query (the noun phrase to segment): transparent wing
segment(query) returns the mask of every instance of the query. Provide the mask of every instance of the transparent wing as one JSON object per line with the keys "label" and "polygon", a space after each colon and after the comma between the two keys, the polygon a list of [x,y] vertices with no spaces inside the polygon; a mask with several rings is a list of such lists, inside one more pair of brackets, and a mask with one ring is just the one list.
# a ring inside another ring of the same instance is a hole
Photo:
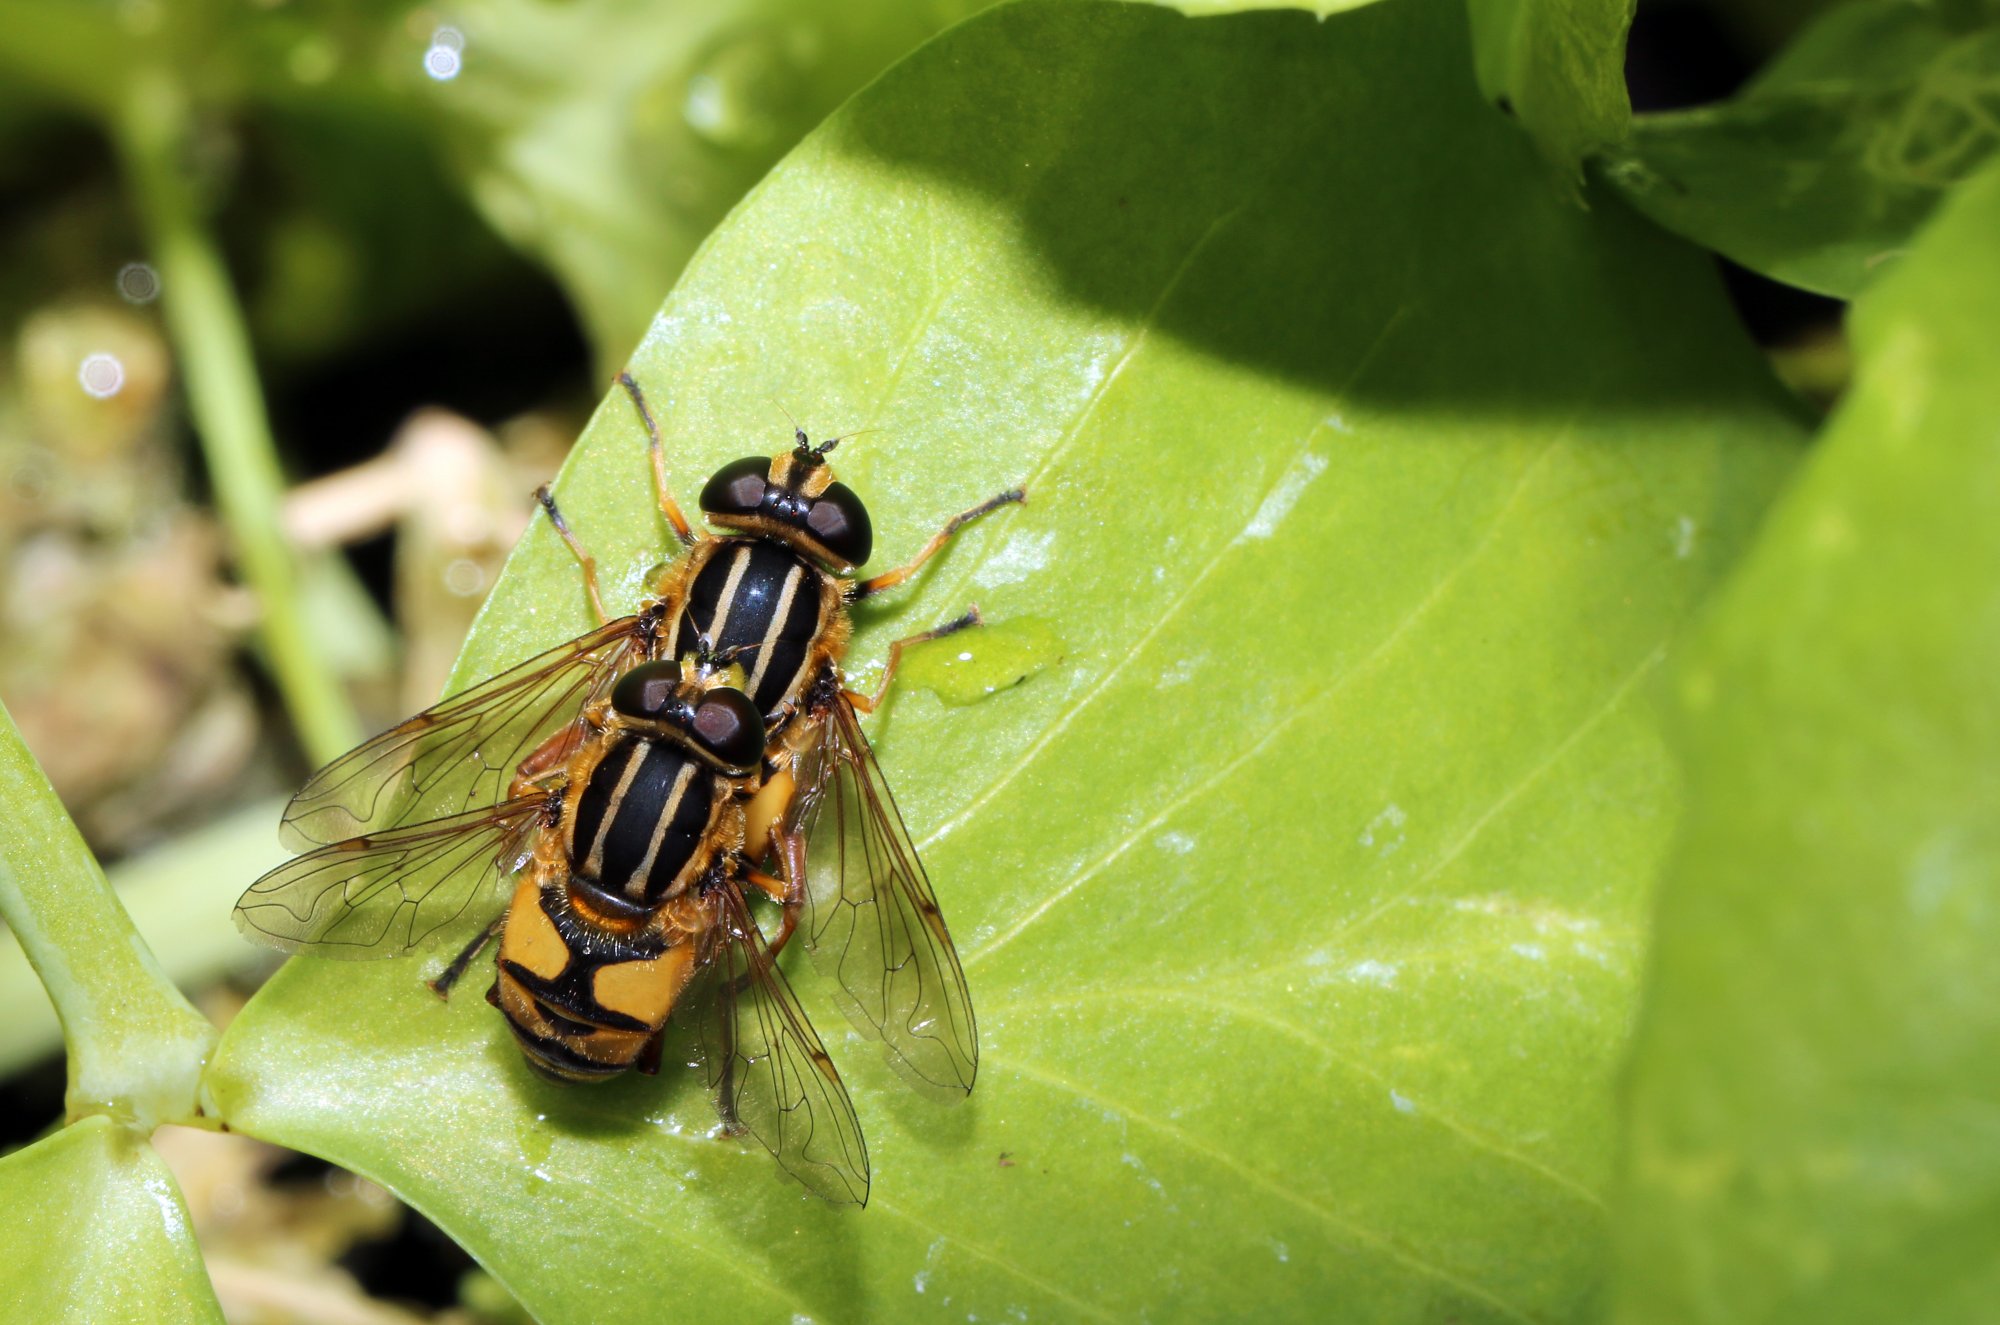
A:
{"label": "transparent wing", "polygon": [[917,1087],[946,1098],[962,1097],[974,1084],[978,1053],[977,1029],[963,971],[933,891],[852,706],[841,695],[822,722],[819,740],[802,758],[793,827],[806,837],[805,937],[817,965],[835,983],[837,1000],[859,1029],[883,1039],[898,1070]]}
{"label": "transparent wing", "polygon": [[819,1196],[836,1203],[866,1204],[869,1188],[869,1164],[860,1125],[843,1082],[771,954],[740,892],[732,884],[716,894],[723,904],[712,962],[715,984],[716,1013],[702,1028],[703,1060],[723,1118],[755,1136],[790,1174]]}
{"label": "transparent wing", "polygon": [[386,958],[462,944],[491,922],[506,904],[506,881],[524,863],[549,801],[539,794],[430,822],[340,842],[299,856],[261,877],[242,895],[233,914],[238,927],[254,941],[289,952],[348,959]]}
{"label": "transparent wing", "polygon": [[315,773],[285,809],[279,837],[293,851],[495,804],[506,794],[519,765],[547,742],[565,732],[581,738],[580,709],[603,692],[645,649],[639,618],[625,616],[448,699],[368,741]]}

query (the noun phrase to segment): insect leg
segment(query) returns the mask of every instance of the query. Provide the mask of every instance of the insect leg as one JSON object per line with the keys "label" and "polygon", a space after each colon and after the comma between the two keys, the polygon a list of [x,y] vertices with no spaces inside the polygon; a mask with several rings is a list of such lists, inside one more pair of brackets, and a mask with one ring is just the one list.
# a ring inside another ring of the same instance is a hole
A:
{"label": "insect leg", "polygon": [[651,1036],[641,1048],[635,1067],[640,1074],[648,1076],[656,1076],[660,1070],[665,1034],[663,1028]]}
{"label": "insect leg", "polygon": [[600,624],[608,624],[612,619],[605,609],[599,590],[595,559],[586,552],[569,527],[556,504],[547,483],[536,488],[536,496],[559,534],[581,566],[588,596]]}
{"label": "insect leg", "polygon": [[905,646],[945,637],[984,622],[979,610],[975,604],[963,615],[936,627],[895,641],[889,646],[888,659],[884,672],[873,694],[866,694],[851,690],[844,691],[848,701],[861,713],[872,713],[881,704],[899,664],[902,651]]}
{"label": "insect leg", "polygon": [[506,917],[504,912],[482,931],[463,949],[453,959],[439,976],[427,983],[428,987],[442,999],[448,999],[450,991],[483,949],[499,935]]}
{"label": "insect leg", "polygon": [[928,560],[939,551],[960,528],[971,521],[1006,504],[1025,503],[1025,490],[1018,488],[1005,491],[951,518],[910,562],[903,566],[854,584],[847,594],[850,601],[856,601],[904,583]]}
{"label": "insect leg", "polygon": [[781,928],[775,937],[769,941],[765,955],[766,959],[774,961],[797,928],[798,914],[803,902],[802,884],[796,885],[754,869],[745,868],[741,873],[741,879],[767,894],[782,907]]}
{"label": "insect leg", "polygon": [[629,372],[621,372],[616,379],[631,398],[647,431],[649,454],[653,472],[656,498],[660,511],[673,527],[683,546],[691,546],[698,540],[671,493],[667,480],[660,432],[637,383]]}

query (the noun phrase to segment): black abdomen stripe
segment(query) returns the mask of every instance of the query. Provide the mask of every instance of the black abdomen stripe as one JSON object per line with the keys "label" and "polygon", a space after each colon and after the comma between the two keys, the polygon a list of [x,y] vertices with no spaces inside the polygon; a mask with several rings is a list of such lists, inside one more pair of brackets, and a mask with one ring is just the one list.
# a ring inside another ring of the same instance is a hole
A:
{"label": "black abdomen stripe", "polygon": [[571,836],[571,869],[607,891],[647,905],[663,896],[701,848],[713,806],[714,778],[688,755],[668,742],[628,738],[617,743],[597,764],[579,801]]}
{"label": "black abdomen stripe", "polygon": [[779,545],[753,540],[727,540],[706,562],[693,580],[673,640],[675,658],[693,651],[699,637],[707,634],[714,649],[745,648],[737,659],[749,680],[746,693],[768,718],[803,681],[811,645],[820,628],[822,571]]}

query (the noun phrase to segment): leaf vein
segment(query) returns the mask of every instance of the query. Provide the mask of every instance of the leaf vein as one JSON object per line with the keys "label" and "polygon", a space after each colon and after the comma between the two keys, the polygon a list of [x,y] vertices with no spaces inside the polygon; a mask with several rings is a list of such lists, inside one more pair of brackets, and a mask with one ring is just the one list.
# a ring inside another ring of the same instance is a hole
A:
{"label": "leaf vein", "polygon": [[1579,721],[1570,732],[1491,804],[1446,851],[1409,886],[1394,893],[1357,918],[1340,924],[1329,937],[1334,943],[1351,936],[1417,893],[1468,849],[1474,840],[1528,788],[1558,764],[1583,737],[1622,704],[1641,678],[1664,659],[1668,645],[1664,640],[1646,655],[1613,689],[1605,701]]}
{"label": "leaf vein", "polygon": [[1322,1221],[1326,1226],[1381,1252],[1384,1256],[1420,1277],[1439,1281],[1465,1296],[1482,1301],[1510,1317],[1536,1325],[1542,1325],[1538,1317],[1487,1289],[1463,1278],[1383,1234],[1295,1192],[1269,1176],[1246,1165],[1207,1141],[1165,1121],[1130,1107],[1122,1101],[1082,1087],[1060,1075],[1021,1060],[1009,1059],[1008,1063],[1016,1072],[1115,1112]]}
{"label": "leaf vein", "polygon": [[[1181,987],[1132,985],[1098,988],[1039,1000],[1032,1004],[989,1009],[990,1015],[999,1017],[1061,1006],[1086,1006],[1093,1002],[1133,999],[1163,1000],[1192,1009],[1213,1009],[1266,1027],[1296,1041],[1332,1062],[1390,1091],[1395,1085],[1388,1077],[1336,1047],[1323,1036],[1269,1011],[1215,996],[1208,981],[1195,981]],[[1419,1116],[1447,1129],[1474,1147],[1497,1159],[1523,1167],[1598,1210],[1606,1209],[1602,1196],[1582,1182],[1433,1104],[1425,1103]]]}
{"label": "leaf vein", "polygon": [[[1243,544],[1241,538],[1225,541],[1195,575],[1187,580],[1159,618],[1130,644],[1090,689],[960,811],[927,835],[917,844],[920,852],[944,837],[1004,790],[1085,709],[1092,705],[1133,660],[1183,611],[1215,571]],[[1386,319],[1358,361],[1351,376],[1334,395],[1337,400],[1355,387],[1410,309],[1406,304]],[[1322,416],[1307,430],[1293,458],[1293,463],[1309,451],[1314,438],[1329,425]]]}
{"label": "leaf vein", "polygon": [[[1018,936],[1155,829],[1163,825],[1183,807],[1208,793],[1282,734],[1342,691],[1352,680],[1372,669],[1437,601],[1451,584],[1484,554],[1537,469],[1560,444],[1558,439],[1552,441],[1526,466],[1511,493],[1468,554],[1437,582],[1367,656],[1265,731],[1259,738],[1207,780],[1172,800],[1153,817],[1120,840],[1113,848],[1031,909],[1013,925],[964,958],[967,969]],[[947,824],[924,841],[927,846],[987,800],[1064,727],[1077,710],[1072,710],[1024,754],[1013,770]],[[1103,688],[1101,683],[1084,702],[1094,698]]]}
{"label": "leaf vein", "polygon": [[1109,1321],[1117,1319],[1111,1313],[1092,1305],[1027,1271],[1000,1255],[929,1223],[913,1213],[901,1210],[878,1199],[873,1204],[877,1208],[1005,1272],[1082,1314],[1095,1319]]}

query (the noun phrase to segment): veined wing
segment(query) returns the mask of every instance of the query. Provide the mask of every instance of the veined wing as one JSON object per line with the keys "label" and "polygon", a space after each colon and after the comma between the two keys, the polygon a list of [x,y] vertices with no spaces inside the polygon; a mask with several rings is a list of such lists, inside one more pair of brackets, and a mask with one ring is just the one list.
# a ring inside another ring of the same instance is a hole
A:
{"label": "veined wing", "polygon": [[581,741],[581,708],[607,690],[620,673],[643,658],[647,641],[646,617],[628,616],[611,622],[448,699],[368,741],[316,772],[285,809],[279,837],[289,849],[300,850],[495,804],[506,795],[519,765],[548,741],[565,733]]}
{"label": "veined wing", "polygon": [[523,865],[550,804],[550,796],[536,795],[426,823],[350,839],[299,856],[256,880],[240,899],[233,914],[238,927],[254,941],[289,952],[348,959],[383,958],[463,944],[493,920],[507,902],[506,880]]}
{"label": "veined wing", "polygon": [[817,965],[833,979],[837,1000],[859,1029],[882,1038],[897,1069],[917,1087],[946,1098],[960,1097],[972,1089],[979,1054],[976,1025],[962,967],[927,877],[852,706],[838,695],[822,723],[818,740],[801,760],[794,826],[806,839],[805,937]]}
{"label": "veined wing", "polygon": [[791,1175],[821,1197],[836,1203],[866,1204],[870,1181],[869,1163],[860,1125],[843,1082],[769,950],[740,892],[731,884],[717,893],[722,910],[713,958],[716,1013],[702,1029],[702,1055],[725,1122],[737,1124],[757,1138]]}

